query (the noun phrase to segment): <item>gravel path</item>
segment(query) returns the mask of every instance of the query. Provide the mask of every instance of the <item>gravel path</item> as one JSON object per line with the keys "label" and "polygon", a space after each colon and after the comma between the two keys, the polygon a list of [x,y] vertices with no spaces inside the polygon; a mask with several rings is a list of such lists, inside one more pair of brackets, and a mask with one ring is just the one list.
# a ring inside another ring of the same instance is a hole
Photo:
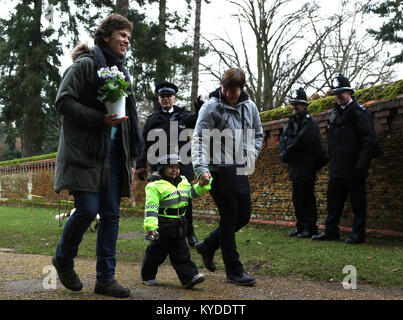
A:
{"label": "gravel path", "polygon": [[[140,277],[141,264],[122,261],[117,262],[116,277],[120,284],[131,289],[132,295],[129,299],[140,300],[274,300],[383,300],[403,300],[403,290],[384,288],[378,288],[368,285],[358,284],[356,290],[345,290],[341,283],[330,283],[315,281],[300,280],[294,277],[266,276],[256,276],[257,284],[253,287],[240,287],[225,282],[225,273],[219,271],[212,273],[204,269],[199,270],[206,275],[206,281],[191,290],[183,289],[171,265],[162,265],[156,277],[161,286],[149,288],[141,284]],[[19,254],[3,249],[0,253],[0,300],[60,300],[87,300],[114,299],[95,294],[93,290],[95,281],[95,259],[76,259],[75,267],[84,285],[83,290],[79,292],[72,292],[64,288],[57,279],[56,289],[44,289],[43,280],[49,274],[43,268],[51,264],[51,256],[24,254]]]}

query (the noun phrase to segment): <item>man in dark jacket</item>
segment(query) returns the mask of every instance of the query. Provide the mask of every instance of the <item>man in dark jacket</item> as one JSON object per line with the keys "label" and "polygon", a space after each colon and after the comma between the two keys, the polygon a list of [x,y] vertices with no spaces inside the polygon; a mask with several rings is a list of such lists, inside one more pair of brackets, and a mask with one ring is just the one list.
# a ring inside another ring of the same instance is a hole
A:
{"label": "man in dark jacket", "polygon": [[346,243],[357,244],[365,241],[366,208],[367,209],[365,185],[371,160],[375,155],[377,139],[371,115],[367,109],[356,102],[352,97],[354,92],[347,78],[340,74],[333,79],[331,92],[335,97],[337,104],[330,115],[327,133],[328,137],[328,146],[330,158],[329,176],[330,175],[327,194],[327,206],[328,214],[325,225],[325,231],[317,236],[313,236],[311,240],[339,240],[338,224],[343,211],[344,203],[349,195],[352,208],[354,213],[353,232],[351,236],[346,239]]}
{"label": "man in dark jacket", "polygon": [[[194,178],[194,174],[192,165],[190,159],[190,130],[188,136],[185,130],[189,130],[194,128],[197,120],[197,115],[185,109],[174,105],[176,101],[176,95],[178,91],[177,86],[172,83],[166,82],[162,82],[156,86],[155,91],[158,97],[160,108],[149,116],[145,124],[142,132],[145,143],[141,155],[136,162],[136,174],[140,180],[145,180],[147,176],[146,168],[149,161],[151,173],[156,171],[156,162],[152,161],[151,157],[158,159],[161,155],[159,154],[147,155],[153,145],[159,142],[159,130],[166,138],[166,142],[159,146],[170,148],[174,150],[167,150],[162,154],[171,153],[178,153],[187,143],[189,148],[186,154],[186,159],[183,159],[184,164],[180,172],[191,182]],[[188,227],[187,239],[190,246],[194,247],[198,240],[194,232],[192,213],[192,202],[189,201],[185,216],[187,221]],[[156,141],[148,136],[152,131],[156,133]],[[184,132],[187,137],[182,137]],[[180,157],[184,158],[183,153]]]}
{"label": "man in dark jacket", "polygon": [[292,198],[294,206],[296,219],[296,230],[289,233],[289,236],[296,236],[300,238],[307,238],[317,234],[317,228],[316,224],[317,218],[316,198],[314,192],[316,176],[317,171],[323,167],[328,161],[328,156],[321,137],[318,124],[308,112],[307,107],[308,105],[306,92],[300,88],[292,92],[290,103],[294,110],[294,115],[290,117],[280,136],[279,148],[281,160],[288,164],[289,178],[292,182]]}
{"label": "man in dark jacket", "polygon": [[131,170],[133,161],[141,147],[141,138],[139,130],[135,100],[132,87],[130,89],[131,93],[126,99],[126,116],[120,119],[112,120],[117,114],[108,114],[105,105],[98,100],[98,90],[104,83],[97,73],[100,68],[115,66],[125,74],[126,81],[131,80],[124,66],[124,55],[128,47],[133,24],[121,15],[110,15],[99,25],[94,38],[95,46],[91,49],[84,45],[79,45],[73,52],[73,64],[65,72],[57,94],[55,105],[56,111],[62,115],[62,124],[55,171],[55,191],[68,190],[73,195],[76,211],[67,222],[52,262],[56,269],[63,286],[76,292],[82,289],[82,283],[74,270],[74,259],[77,255],[79,245],[85,232],[98,213],[100,217],[96,248],[97,259],[95,293],[116,297],[130,297],[130,290],[117,284],[114,276],[116,263],[116,246],[119,224],[119,211],[121,196],[131,196]]}

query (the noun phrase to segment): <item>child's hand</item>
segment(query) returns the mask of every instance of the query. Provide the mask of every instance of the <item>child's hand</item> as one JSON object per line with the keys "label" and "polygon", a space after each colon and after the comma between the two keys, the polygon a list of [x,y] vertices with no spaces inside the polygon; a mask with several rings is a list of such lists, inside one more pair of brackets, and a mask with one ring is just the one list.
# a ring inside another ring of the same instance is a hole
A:
{"label": "child's hand", "polygon": [[152,230],[147,232],[149,236],[155,235],[156,231],[157,230]]}
{"label": "child's hand", "polygon": [[159,235],[156,229],[154,230],[148,231],[147,233],[149,238],[153,240],[155,239],[156,241],[159,237]]}
{"label": "child's hand", "polygon": [[198,184],[203,187],[204,186],[208,185],[210,181],[211,176],[210,172],[206,172],[204,173],[199,177]]}

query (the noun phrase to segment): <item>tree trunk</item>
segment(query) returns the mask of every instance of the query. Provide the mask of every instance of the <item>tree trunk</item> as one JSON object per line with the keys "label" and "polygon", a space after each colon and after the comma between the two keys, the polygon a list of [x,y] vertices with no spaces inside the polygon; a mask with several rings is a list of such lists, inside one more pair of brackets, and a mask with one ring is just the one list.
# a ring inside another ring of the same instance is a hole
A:
{"label": "tree trunk", "polygon": [[[167,57],[165,56],[166,40],[166,18],[167,20],[166,13],[166,0],[159,0],[159,19],[158,17],[159,24],[159,33],[157,38],[159,51],[160,53],[157,59],[156,64],[155,85],[164,81],[165,81],[169,73]],[[159,104],[157,100],[154,100],[154,110],[157,110],[159,108]]]}
{"label": "tree trunk", "polygon": [[199,71],[200,49],[200,42],[201,10],[201,4],[202,0],[195,0],[196,5],[195,16],[195,27],[194,36],[193,59],[192,77],[191,100],[191,110],[195,113],[195,109],[194,102],[196,101],[198,94]]}
{"label": "tree trunk", "polygon": [[125,17],[127,17],[128,16],[129,2],[128,0],[116,0],[115,13],[119,14]]}
{"label": "tree trunk", "polygon": [[26,108],[24,117],[23,136],[23,146],[22,153],[23,157],[27,157],[41,153],[43,140],[42,132],[44,131],[43,124],[43,114],[41,108],[41,77],[42,79],[40,55],[34,55],[34,52],[39,52],[41,45],[41,23],[40,23],[42,11],[42,0],[34,0],[34,14],[31,31],[32,50],[30,50],[28,54],[25,55],[26,63],[25,61],[26,72],[24,75],[24,84],[27,90]]}
{"label": "tree trunk", "polygon": [[166,0],[160,0],[159,5],[159,19],[158,17],[159,25],[159,33],[157,38],[159,44],[160,54],[156,62],[156,84],[168,79],[166,79],[168,73],[167,70],[167,66],[168,64],[166,60],[166,56],[164,55],[165,51],[166,43],[166,21],[167,17],[166,12]]}

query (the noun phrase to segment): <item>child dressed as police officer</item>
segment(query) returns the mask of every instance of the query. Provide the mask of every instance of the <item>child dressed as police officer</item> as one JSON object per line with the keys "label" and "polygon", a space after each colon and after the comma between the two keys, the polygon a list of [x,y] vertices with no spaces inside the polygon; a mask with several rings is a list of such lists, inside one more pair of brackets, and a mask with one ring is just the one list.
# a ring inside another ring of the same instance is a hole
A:
{"label": "child dressed as police officer", "polygon": [[151,241],[146,250],[142,265],[141,274],[143,284],[150,286],[157,286],[158,282],[155,278],[157,273],[158,267],[165,260],[168,254],[173,266],[182,284],[186,288],[191,288],[205,280],[204,275],[199,273],[197,267],[191,260],[189,249],[185,240],[186,232],[186,220],[184,216],[188,204],[188,200],[198,197],[208,192],[211,188],[211,182],[207,185],[202,187],[198,184],[192,185],[184,176],[180,176],[180,169],[181,161],[179,156],[175,154],[169,154],[159,159],[157,167],[158,172],[149,175],[147,184],[145,190],[146,197],[145,204],[145,211],[144,228],[148,235]]}

